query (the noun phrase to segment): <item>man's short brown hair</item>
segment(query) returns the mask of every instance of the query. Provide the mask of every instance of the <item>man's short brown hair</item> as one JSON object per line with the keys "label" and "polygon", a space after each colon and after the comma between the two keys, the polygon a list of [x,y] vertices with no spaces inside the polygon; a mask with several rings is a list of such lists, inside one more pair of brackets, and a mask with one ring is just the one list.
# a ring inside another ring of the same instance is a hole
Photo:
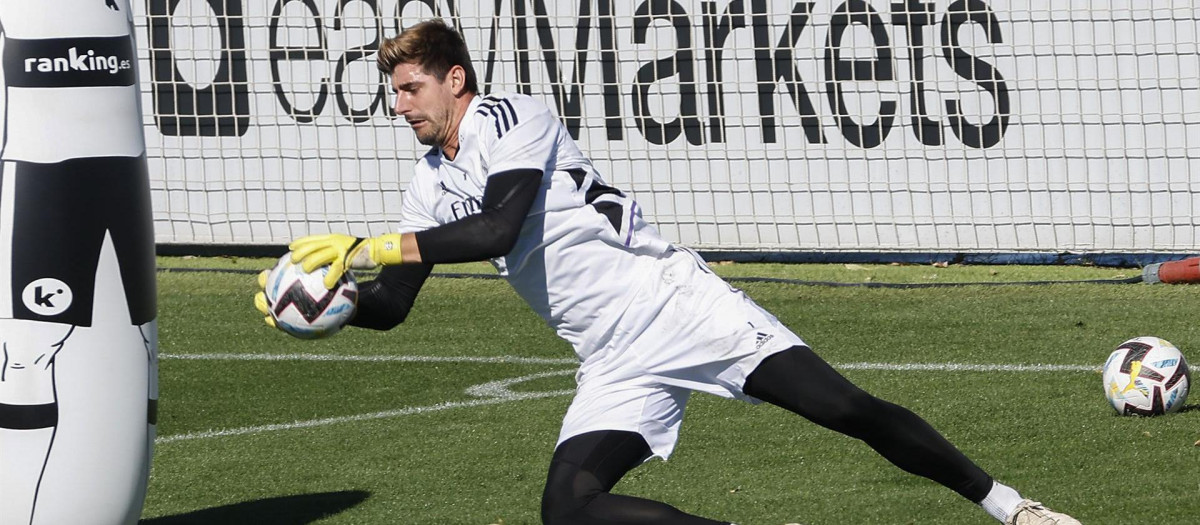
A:
{"label": "man's short brown hair", "polygon": [[472,93],[478,93],[476,75],[471,63],[469,52],[465,42],[460,34],[439,18],[421,22],[402,31],[398,36],[385,40],[380,46],[377,57],[378,68],[385,74],[390,75],[396,66],[403,63],[419,65],[425,72],[434,76],[440,81],[444,81],[447,74],[453,66],[461,66],[466,74],[465,89]]}

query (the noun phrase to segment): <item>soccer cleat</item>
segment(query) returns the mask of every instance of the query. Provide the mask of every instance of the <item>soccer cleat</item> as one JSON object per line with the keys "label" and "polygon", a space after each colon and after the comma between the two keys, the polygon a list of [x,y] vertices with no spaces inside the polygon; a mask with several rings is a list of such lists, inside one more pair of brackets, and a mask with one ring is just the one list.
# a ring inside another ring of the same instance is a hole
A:
{"label": "soccer cleat", "polygon": [[1040,502],[1024,499],[1018,505],[1013,513],[1005,520],[1005,525],[1082,525],[1079,521],[1065,514],[1053,511],[1043,506]]}

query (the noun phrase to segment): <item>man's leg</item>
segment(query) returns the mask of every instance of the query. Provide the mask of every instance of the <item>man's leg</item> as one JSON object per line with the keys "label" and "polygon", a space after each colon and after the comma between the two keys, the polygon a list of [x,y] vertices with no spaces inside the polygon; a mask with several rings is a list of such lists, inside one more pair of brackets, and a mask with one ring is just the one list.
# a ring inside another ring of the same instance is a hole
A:
{"label": "man's leg", "polygon": [[639,498],[608,493],[626,473],[644,462],[651,454],[650,448],[642,436],[635,432],[606,430],[585,433],[569,438],[557,447],[551,462],[542,502],[542,520],[545,525],[616,525],[620,524],[689,525],[724,525],[728,522],[720,522],[688,515],[667,504]]}
{"label": "man's leg", "polygon": [[951,444],[925,421],[907,409],[872,396],[851,383],[807,347],[797,346],[768,357],[748,377],[743,389],[746,394],[789,410],[825,427],[864,441],[888,460],[905,471],[928,478],[945,486],[976,503],[982,502],[993,486],[992,478]]}
{"label": "man's leg", "polygon": [[931,479],[955,491],[971,501],[979,504],[993,517],[1007,524],[1024,525],[1079,525],[1079,521],[1067,515],[1049,510],[1037,502],[1022,498],[1017,491],[994,480],[959,451],[925,421],[908,410],[870,395],[852,384],[806,346],[795,346],[764,359],[747,378],[742,392],[791,411],[827,428],[861,439],[887,459],[905,471]]}

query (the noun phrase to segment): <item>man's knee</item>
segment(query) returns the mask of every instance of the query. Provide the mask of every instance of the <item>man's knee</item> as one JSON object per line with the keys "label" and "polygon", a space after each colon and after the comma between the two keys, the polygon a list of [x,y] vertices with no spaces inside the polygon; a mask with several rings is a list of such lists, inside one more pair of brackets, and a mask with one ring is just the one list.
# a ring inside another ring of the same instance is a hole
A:
{"label": "man's knee", "polygon": [[573,522],[572,516],[576,515],[604,490],[601,484],[594,475],[581,469],[577,464],[563,461],[552,461],[542,499],[541,508],[542,521],[544,525],[565,525]]}
{"label": "man's knee", "polygon": [[798,346],[768,357],[749,375],[745,388],[746,393],[790,410],[816,423],[831,429],[856,436],[870,427],[874,418],[886,406],[885,402],[869,394],[846,379],[810,349],[804,346]]}
{"label": "man's knee", "polygon": [[650,455],[650,449],[644,438],[635,432],[607,430],[584,433],[570,438],[558,445],[551,461],[542,503],[542,517],[545,524],[563,524],[582,525],[593,522],[585,516],[597,512],[597,498],[603,496],[630,470],[643,462]]}
{"label": "man's knee", "polygon": [[858,438],[875,424],[885,402],[858,388],[846,390],[827,400],[816,418],[820,424]]}

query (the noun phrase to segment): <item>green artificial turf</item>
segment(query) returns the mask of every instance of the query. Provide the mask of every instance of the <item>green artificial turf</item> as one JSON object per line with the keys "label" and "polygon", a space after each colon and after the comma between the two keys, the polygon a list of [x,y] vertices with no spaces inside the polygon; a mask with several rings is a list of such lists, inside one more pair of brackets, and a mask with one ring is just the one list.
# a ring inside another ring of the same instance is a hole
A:
{"label": "green artificial turf", "polygon": [[[500,280],[431,278],[406,323],[388,333],[350,328],[325,341],[300,341],[268,328],[252,305],[253,274],[219,273],[159,273],[160,384],[159,435],[143,523],[536,524],[546,470],[572,386],[573,352]],[[1200,360],[1198,287],[1161,285],[1056,284],[908,289],[841,288],[746,282],[736,284],[783,321],[857,385],[919,413],[995,477],[1087,524],[1192,523],[1199,517],[1200,412],[1196,397],[1178,414],[1154,418],[1120,417],[1106,404],[1097,371],[961,371],[904,369],[909,364],[1050,364],[1098,367],[1120,342],[1138,335],[1158,335]],[[652,462],[630,473],[615,491],[664,500],[688,512],[748,524],[993,524],[985,512],[940,486],[897,470],[864,445],[768,405],[755,406],[699,394],[692,397],[676,454],[667,462]],[[955,282],[1114,279],[1136,275],[1138,271],[1075,267],[812,265],[717,264],[720,274],[847,282]],[[253,270],[271,266],[271,259],[161,259],[159,266]],[[479,397],[466,392],[472,385],[536,375],[513,385],[508,397]],[[458,265],[437,271],[492,273],[487,265]],[[436,356],[443,361],[400,361],[404,356]],[[532,362],[505,360],[505,356],[539,358]]]}

